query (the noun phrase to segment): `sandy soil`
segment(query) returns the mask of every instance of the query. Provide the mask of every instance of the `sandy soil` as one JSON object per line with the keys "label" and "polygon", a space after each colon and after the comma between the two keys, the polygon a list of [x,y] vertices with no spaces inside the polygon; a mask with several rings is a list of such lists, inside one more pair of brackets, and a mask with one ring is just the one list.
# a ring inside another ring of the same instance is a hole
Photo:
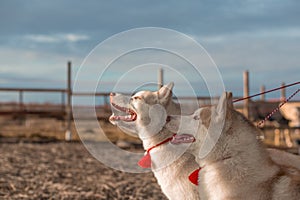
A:
{"label": "sandy soil", "polygon": [[[43,138],[49,138],[57,140],[65,140],[66,125],[66,121],[59,120],[52,118],[40,118],[36,116],[28,116],[23,119],[12,119],[11,117],[7,117],[0,116],[0,137],[11,137],[26,138],[30,139],[34,138],[38,139]],[[110,141],[115,142],[119,140],[124,140],[133,142],[138,143],[142,143],[137,137],[133,137],[121,131],[117,126],[113,126],[108,120],[99,120],[99,126],[93,128],[90,124],[89,120],[83,120],[84,123],[81,122],[81,126],[75,126],[74,122],[71,124],[72,140],[80,141],[78,134],[78,130],[81,135],[89,138],[93,141],[101,141],[105,140],[96,136],[99,135],[99,127],[102,128],[106,136]]]}
{"label": "sandy soil", "polygon": [[78,142],[74,143],[57,142],[43,143],[26,143],[22,142],[12,143],[4,142],[0,140],[0,199],[154,199],[166,199],[152,174],[153,173],[137,174],[125,173],[111,169],[102,164],[91,156],[87,151],[82,144]]}
{"label": "sandy soil", "polygon": [[[62,142],[66,128],[65,122],[57,119],[41,118],[33,116],[22,119],[13,119],[10,117],[0,117],[0,199],[111,199],[166,199],[152,174],[153,173],[141,174],[134,174],[117,171],[107,167],[92,157],[80,142],[76,142],[68,143]],[[129,142],[134,150],[142,151],[140,148],[141,141],[122,132],[116,127],[112,125],[106,120],[103,120],[98,123],[104,131],[107,138],[114,143],[121,141],[120,145],[128,148],[127,144],[122,141]],[[98,136],[99,127],[93,128],[88,123],[79,129],[85,136],[93,141],[103,141]],[[76,127],[72,124],[73,139],[79,140]],[[274,134],[270,133],[266,135],[266,141],[274,141]],[[295,137],[300,137],[300,134],[294,134]]]}

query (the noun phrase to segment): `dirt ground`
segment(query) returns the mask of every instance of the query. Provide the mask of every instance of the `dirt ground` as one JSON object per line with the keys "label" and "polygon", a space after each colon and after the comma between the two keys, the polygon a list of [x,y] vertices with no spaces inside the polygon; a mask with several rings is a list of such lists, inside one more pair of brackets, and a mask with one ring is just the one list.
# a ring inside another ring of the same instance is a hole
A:
{"label": "dirt ground", "polygon": [[107,167],[92,157],[80,142],[64,143],[66,142],[11,142],[7,142],[0,138],[0,199],[110,199],[141,199],[162,200],[167,198],[162,193],[152,173],[136,174],[128,173],[117,171]]}
{"label": "dirt ground", "polygon": [[[137,174],[121,172],[107,167],[94,158],[85,148],[80,142],[77,132],[84,132],[84,136],[94,141],[102,141],[97,137],[99,128],[91,128],[88,123],[84,126],[75,128],[74,122],[72,126],[73,139],[77,142],[63,143],[66,126],[64,121],[55,119],[31,117],[27,117],[23,119],[12,119],[8,117],[0,117],[0,200],[5,199],[96,199],[139,199],[147,200],[166,199],[155,179],[152,173]],[[133,149],[141,151],[141,141],[122,132],[116,127],[112,125],[106,120],[101,120],[99,124],[110,141],[117,144],[119,140],[123,146],[122,141],[129,142]],[[275,141],[273,132],[266,135],[266,141]],[[300,138],[300,134],[295,133],[291,139]],[[280,136],[279,142],[283,143],[283,137]]]}

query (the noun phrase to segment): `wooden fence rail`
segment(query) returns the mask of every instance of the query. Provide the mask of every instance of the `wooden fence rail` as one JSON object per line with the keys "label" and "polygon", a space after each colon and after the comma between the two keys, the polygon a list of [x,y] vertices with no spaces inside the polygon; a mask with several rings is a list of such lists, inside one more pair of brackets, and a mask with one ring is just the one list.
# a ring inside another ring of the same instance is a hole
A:
{"label": "wooden fence rail", "polygon": [[[102,97],[104,103],[103,108],[109,108],[109,97],[110,93],[106,92],[73,92],[72,89],[71,66],[71,62],[67,62],[67,71],[66,88],[8,88],[6,87],[0,88],[0,92],[14,92],[18,93],[18,101],[16,104],[11,106],[11,109],[3,109],[0,103],[0,115],[15,115],[24,116],[28,114],[32,115],[47,116],[53,117],[65,120],[67,124],[66,129],[66,135],[65,133],[66,140],[71,140],[71,124],[73,119],[72,116],[72,97],[77,96],[87,96]],[[39,108],[37,104],[36,107],[27,105],[24,104],[24,94],[29,92],[38,93],[61,93],[61,101],[60,106],[46,106],[40,107]],[[215,104],[219,97],[191,97],[185,96],[178,98],[181,101],[194,101],[196,98],[200,106],[211,104]],[[247,70],[244,74],[244,97],[249,95],[249,74]],[[242,110],[245,115],[249,116],[250,111],[249,109],[251,106],[250,100],[247,100],[242,103],[244,106]],[[162,71],[160,71],[159,76],[159,80],[162,85],[163,82]],[[285,97],[285,92],[283,89],[281,93],[282,98]],[[236,106],[241,107],[241,103]],[[265,100],[264,95],[261,99]],[[261,90],[265,90],[264,86]],[[240,97],[234,97],[238,99],[242,97]],[[103,117],[100,116],[98,119]],[[127,95],[132,95],[128,93]]]}

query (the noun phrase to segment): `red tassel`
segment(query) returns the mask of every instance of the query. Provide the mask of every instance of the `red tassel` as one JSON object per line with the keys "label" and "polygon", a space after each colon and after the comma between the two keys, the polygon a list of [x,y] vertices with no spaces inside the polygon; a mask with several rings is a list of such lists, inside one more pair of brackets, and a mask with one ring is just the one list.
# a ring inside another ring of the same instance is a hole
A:
{"label": "red tassel", "polygon": [[189,179],[193,184],[198,185],[198,182],[199,172],[201,168],[198,169],[194,171],[189,175]]}
{"label": "red tassel", "polygon": [[150,153],[147,152],[146,155],[145,155],[139,160],[138,165],[143,168],[151,168],[151,158]]}

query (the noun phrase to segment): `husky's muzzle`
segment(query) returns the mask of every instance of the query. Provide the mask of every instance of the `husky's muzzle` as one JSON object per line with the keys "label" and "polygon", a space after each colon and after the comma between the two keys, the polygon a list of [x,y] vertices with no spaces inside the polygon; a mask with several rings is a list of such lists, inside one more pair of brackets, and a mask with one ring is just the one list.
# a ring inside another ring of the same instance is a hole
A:
{"label": "husky's muzzle", "polygon": [[[120,104],[118,104],[118,100],[117,95],[118,94],[112,93],[110,95],[110,103],[112,107],[116,112],[113,112],[112,116],[110,116],[109,120],[113,122],[113,121],[117,121],[132,122],[136,120],[137,116],[136,112],[131,109],[128,107],[122,106],[121,103],[124,104],[124,102],[120,102]],[[118,113],[118,115],[115,114]]]}

